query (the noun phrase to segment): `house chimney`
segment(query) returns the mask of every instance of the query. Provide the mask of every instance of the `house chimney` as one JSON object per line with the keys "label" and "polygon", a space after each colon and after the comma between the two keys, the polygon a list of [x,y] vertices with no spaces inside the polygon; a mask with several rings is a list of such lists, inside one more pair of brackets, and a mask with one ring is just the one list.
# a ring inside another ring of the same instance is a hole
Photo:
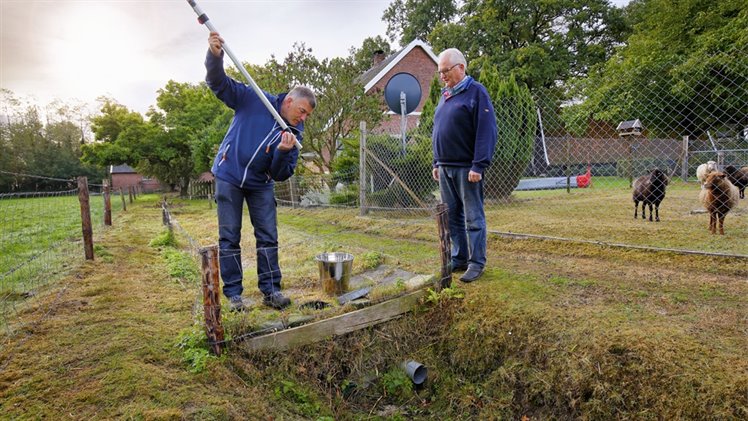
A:
{"label": "house chimney", "polygon": [[383,50],[375,50],[372,56],[372,68],[380,63],[386,58]]}

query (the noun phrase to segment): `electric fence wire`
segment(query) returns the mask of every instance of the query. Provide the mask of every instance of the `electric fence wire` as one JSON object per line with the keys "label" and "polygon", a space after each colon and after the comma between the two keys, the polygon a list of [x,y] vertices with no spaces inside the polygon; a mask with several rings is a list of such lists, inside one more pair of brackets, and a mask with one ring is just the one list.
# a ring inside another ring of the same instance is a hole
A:
{"label": "electric fence wire", "polygon": [[[79,192],[76,188],[66,190],[10,192],[0,194],[0,324],[8,336],[24,327],[18,324],[19,305],[23,305],[37,294],[37,289],[47,285],[59,278],[82,262],[80,231],[81,227],[81,206],[78,200]],[[77,180],[0,170],[1,174],[13,176],[16,185],[30,185],[23,179],[63,182],[64,186],[75,187]],[[104,224],[104,215],[106,204],[97,205],[89,200],[89,210],[92,220],[99,222],[91,225],[97,235]],[[92,191],[88,197],[104,197],[102,192]],[[104,185],[88,183],[87,187],[99,188]]]}
{"label": "electric fence wire", "polygon": [[[302,305],[295,305],[279,312],[279,320],[258,326],[245,326],[240,323],[237,327],[242,331],[230,332],[229,339],[209,344],[225,346],[232,344],[239,344],[251,338],[269,334],[287,329],[299,323],[291,323],[290,314],[299,310]],[[189,253],[195,258],[197,264],[199,264],[199,255],[205,246],[195,239],[180,223],[170,210],[168,203],[165,199],[162,203],[162,211],[164,215],[164,221],[183,237],[187,240]],[[335,234],[322,235],[318,234],[308,234],[298,232],[294,234],[303,237],[301,240],[286,245],[282,247],[262,248],[256,248],[257,254],[261,254],[264,250],[275,249],[291,249],[298,246],[307,246],[313,243],[324,244],[327,240],[335,240]],[[344,307],[329,306],[318,310],[304,318],[303,323],[310,323],[341,314],[341,311],[351,311],[357,309],[350,306]],[[290,289],[297,291],[301,290],[301,296],[319,289],[319,282],[315,280],[312,275],[295,281]],[[203,299],[203,292],[198,281],[196,288],[193,309],[193,317],[197,317],[198,313],[202,311],[212,311],[216,309],[206,305]],[[384,294],[369,298],[368,306],[375,305],[407,294],[410,291],[395,291],[388,294]],[[218,251],[220,258],[232,257],[237,259],[241,254],[241,249],[226,249]],[[437,214],[436,209],[434,208],[428,211],[433,217]],[[256,276],[273,275],[273,273],[261,273]],[[241,265],[243,271],[250,265]]]}

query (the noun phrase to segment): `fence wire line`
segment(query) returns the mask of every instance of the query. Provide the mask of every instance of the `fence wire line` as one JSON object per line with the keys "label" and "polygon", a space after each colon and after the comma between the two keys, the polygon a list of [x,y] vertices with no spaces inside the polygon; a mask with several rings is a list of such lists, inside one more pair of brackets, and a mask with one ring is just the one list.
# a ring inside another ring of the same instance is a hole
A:
{"label": "fence wire line", "polygon": [[[77,188],[72,190],[54,191],[15,192],[0,194],[0,324],[4,325],[6,333],[11,333],[11,327],[18,318],[19,306],[36,295],[36,289],[47,285],[83,261],[81,223],[81,208]],[[100,230],[104,226],[105,202],[96,203],[98,197],[104,197],[101,192],[92,191],[89,195],[89,206],[95,238],[100,235]],[[2,171],[17,177],[27,177],[46,180],[62,181],[72,184],[76,181],[41,175],[24,174]],[[116,215],[118,208],[112,207],[112,214]],[[102,185],[88,184],[95,187]]]}
{"label": "fence wire line", "polygon": [[[257,247],[249,246],[236,249],[229,248],[225,249],[219,249],[219,258],[234,258],[238,256],[246,256],[247,263],[241,263],[240,266],[243,272],[249,268],[254,264],[256,267],[256,255],[267,250],[271,250],[292,249],[301,245],[305,245],[312,241],[324,243],[326,240],[335,239],[335,234],[323,235],[314,235],[298,232],[294,234],[306,238],[301,240],[281,246],[271,247]],[[180,234],[186,239],[189,244],[188,250],[198,264],[201,250],[208,246],[201,244],[179,223],[178,219],[173,216],[167,205],[165,208],[168,222],[171,226],[177,229]],[[270,271],[253,274],[259,277],[266,275],[272,275],[277,271]],[[313,286],[314,282],[309,282],[307,286]],[[431,211],[435,216],[435,210]]]}
{"label": "fence wire line", "polygon": [[20,173],[11,172],[2,170],[0,170],[1,174],[11,175],[13,176],[31,178],[47,180],[73,183],[77,183],[77,180],[75,178],[69,179],[65,179],[46,176]]}
{"label": "fence wire line", "polygon": [[[294,305],[279,311],[280,317],[274,321],[266,320],[264,325],[254,326],[224,326],[230,338],[222,341],[210,342],[210,345],[221,345],[240,344],[248,339],[288,329],[294,325],[288,317],[299,310],[305,305],[315,301],[320,289],[320,282],[313,275],[294,280],[291,285],[285,285],[283,289],[286,292],[291,291],[294,298]],[[193,258],[197,267],[201,264],[200,253],[206,246],[201,244],[179,221],[170,210],[168,201],[164,200],[162,204],[162,211],[164,215],[164,221],[188,241],[188,252]],[[215,306],[206,305],[203,299],[202,280],[197,279],[193,304],[193,317],[197,318],[199,313],[224,307],[219,304]],[[328,240],[336,238],[334,234],[324,235],[315,235],[303,233],[295,233],[305,238],[299,241],[282,246],[275,247],[271,249],[289,249],[302,245],[307,245],[311,242],[323,243]],[[311,315],[306,313],[304,323],[308,323],[325,319],[340,314],[340,308],[330,304],[329,308],[317,309]],[[388,294],[384,294],[370,298],[368,306],[375,305],[408,293],[410,291],[404,290]],[[239,256],[240,249],[219,250],[219,257],[227,257],[224,253],[230,253],[228,257]],[[244,247],[246,256],[250,259],[257,254],[252,247]],[[298,295],[307,296],[307,302],[298,303]],[[243,271],[253,264],[251,260],[248,264],[241,265]],[[271,273],[261,273],[256,276],[267,275]],[[325,297],[336,302],[335,298]],[[432,209],[433,215],[437,210]]]}

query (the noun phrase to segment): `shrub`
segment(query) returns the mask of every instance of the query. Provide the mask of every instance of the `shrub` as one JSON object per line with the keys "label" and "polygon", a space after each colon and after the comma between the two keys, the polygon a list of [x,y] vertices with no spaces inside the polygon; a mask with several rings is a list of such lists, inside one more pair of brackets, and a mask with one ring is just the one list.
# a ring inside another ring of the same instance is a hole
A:
{"label": "shrub", "polygon": [[480,79],[488,91],[493,100],[498,128],[498,141],[492,164],[486,173],[486,195],[491,198],[504,199],[509,197],[518,184],[520,179],[528,165],[532,156],[537,124],[537,116],[535,103],[527,86],[516,81],[513,75],[506,79],[500,79],[496,68],[490,67],[482,71]]}

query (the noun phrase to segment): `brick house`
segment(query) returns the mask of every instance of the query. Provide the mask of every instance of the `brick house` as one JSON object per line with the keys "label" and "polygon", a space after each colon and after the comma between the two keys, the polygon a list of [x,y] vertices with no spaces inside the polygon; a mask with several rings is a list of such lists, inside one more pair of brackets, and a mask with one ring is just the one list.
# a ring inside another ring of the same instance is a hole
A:
{"label": "brick house", "polygon": [[[398,73],[405,72],[411,74],[419,81],[421,89],[421,100],[413,112],[407,115],[407,125],[408,129],[416,127],[424,104],[427,99],[430,87],[438,68],[438,58],[434,53],[429,45],[420,40],[416,39],[400,50],[387,57],[381,52],[375,53],[372,62],[372,67],[360,76],[359,80],[364,86],[365,94],[384,96],[384,89],[391,78]],[[373,132],[385,132],[395,134],[400,132],[401,116],[388,110],[387,116],[381,124]]]}
{"label": "brick house", "polygon": [[141,190],[146,193],[150,193],[162,189],[161,183],[156,179],[152,179],[145,177],[138,173],[131,167],[127,165],[112,165],[109,169],[109,174],[111,181],[111,185],[114,190],[121,188],[125,189],[131,186],[139,186]]}

